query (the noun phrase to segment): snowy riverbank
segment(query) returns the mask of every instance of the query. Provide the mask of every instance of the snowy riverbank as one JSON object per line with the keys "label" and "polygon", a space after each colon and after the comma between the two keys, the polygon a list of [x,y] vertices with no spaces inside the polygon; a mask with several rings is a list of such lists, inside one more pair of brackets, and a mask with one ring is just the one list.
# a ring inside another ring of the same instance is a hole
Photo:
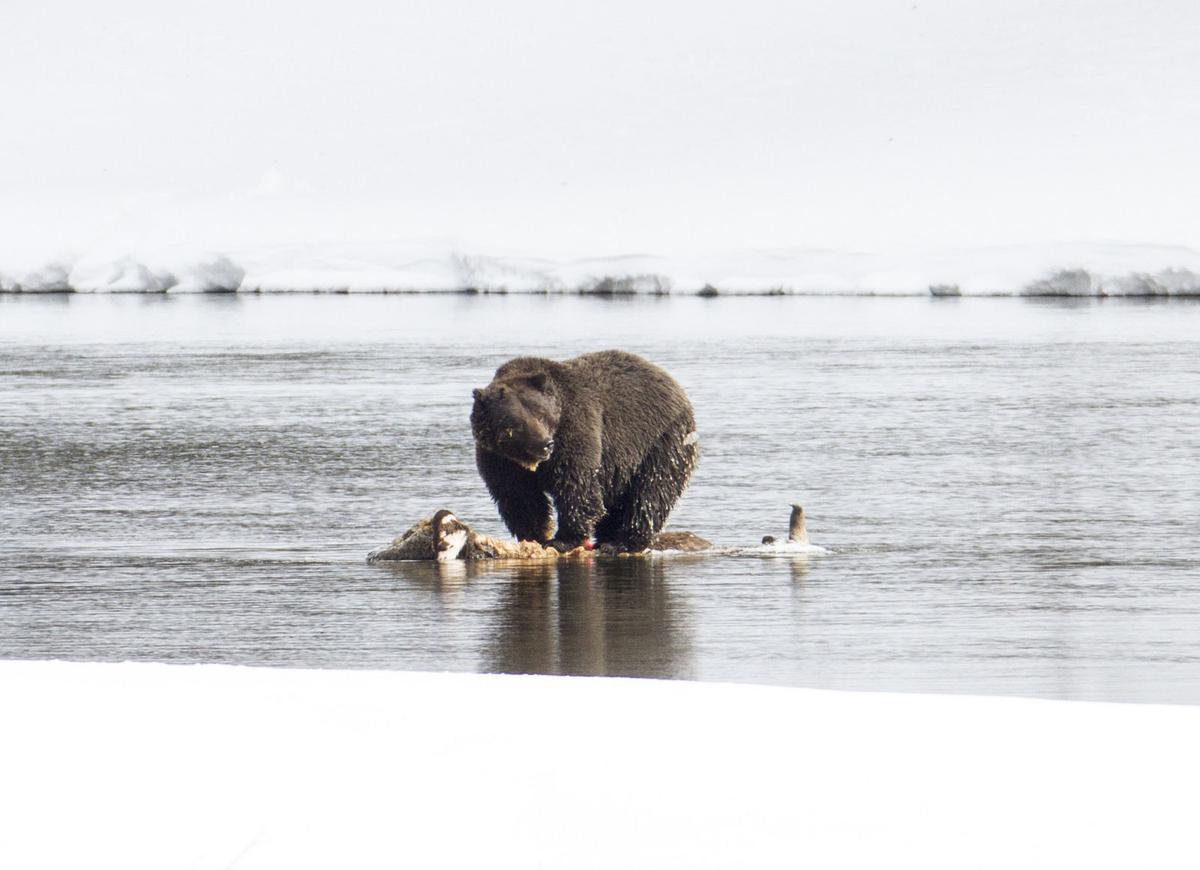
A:
{"label": "snowy riverbank", "polygon": [[8,661],[0,663],[6,703],[0,734],[9,750],[1,796],[0,866],[157,868],[444,867],[1180,867],[1195,864],[1193,785],[1200,774],[1200,708],[1072,703],[999,698],[884,695],[658,681]]}
{"label": "snowy riverbank", "polygon": [[408,292],[573,293],[604,295],[721,294],[964,295],[1200,297],[1200,253],[1185,247],[1088,244],[1017,246],[900,254],[824,250],[786,249],[715,253],[540,257],[517,254],[474,254],[451,244],[380,243],[271,246],[217,253],[168,249],[134,254],[121,250],[0,264],[0,291],[15,292]]}

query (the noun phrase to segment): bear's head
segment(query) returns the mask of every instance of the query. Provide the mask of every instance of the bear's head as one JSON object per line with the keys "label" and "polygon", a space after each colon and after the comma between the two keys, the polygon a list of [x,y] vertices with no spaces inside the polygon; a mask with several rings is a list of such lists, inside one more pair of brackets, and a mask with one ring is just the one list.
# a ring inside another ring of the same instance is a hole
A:
{"label": "bear's head", "polygon": [[554,449],[554,437],[560,421],[561,409],[553,384],[546,374],[539,372],[495,379],[487,388],[473,390],[474,403],[470,418],[474,437],[479,447],[502,456],[531,471],[550,457]]}

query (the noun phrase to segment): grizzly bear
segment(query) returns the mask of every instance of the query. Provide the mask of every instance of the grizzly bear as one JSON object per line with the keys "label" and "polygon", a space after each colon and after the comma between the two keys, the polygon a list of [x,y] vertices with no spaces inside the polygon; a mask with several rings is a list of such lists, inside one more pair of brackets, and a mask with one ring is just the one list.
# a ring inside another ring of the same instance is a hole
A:
{"label": "grizzly bear", "polygon": [[[611,349],[562,361],[520,356],[501,365],[488,387],[475,390],[471,421],[476,447],[476,464],[506,526],[518,539],[536,541],[566,552],[593,538],[603,552],[640,552],[648,547],[688,483],[698,457],[698,443],[692,407],[681,387],[664,370],[633,354]],[[551,499],[557,514],[557,529],[553,526]]]}

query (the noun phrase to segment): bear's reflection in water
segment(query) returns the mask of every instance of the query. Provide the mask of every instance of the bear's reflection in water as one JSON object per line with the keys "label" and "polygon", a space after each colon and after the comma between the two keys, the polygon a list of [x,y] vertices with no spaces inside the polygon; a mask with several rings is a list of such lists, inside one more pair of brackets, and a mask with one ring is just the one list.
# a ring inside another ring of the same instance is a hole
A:
{"label": "bear's reflection in water", "polygon": [[682,603],[671,594],[660,559],[609,559],[603,560],[563,560],[545,565],[523,564],[512,568],[512,582],[502,591],[495,636],[488,652],[486,669],[492,672],[685,678],[691,675],[689,633]]}
{"label": "bear's reflection in water", "polygon": [[670,589],[661,559],[619,558],[615,559],[570,559],[518,562],[398,562],[389,564],[398,579],[410,586],[427,588],[446,606],[466,616],[464,627],[478,637],[479,671],[502,673],[688,678],[693,674],[690,634],[686,605]]}

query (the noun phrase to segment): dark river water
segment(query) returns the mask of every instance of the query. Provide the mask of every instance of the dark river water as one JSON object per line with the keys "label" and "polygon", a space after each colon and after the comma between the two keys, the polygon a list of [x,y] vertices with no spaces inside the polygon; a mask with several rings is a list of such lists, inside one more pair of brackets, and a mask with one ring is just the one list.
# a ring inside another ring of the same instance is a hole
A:
{"label": "dark river water", "polygon": [[[1065,698],[1200,703],[1200,304],[1104,300],[1066,303],[1012,299],[471,297],[334,295],[174,297],[0,296],[0,657],[233,663],[292,666],[647,676],[868,690],[989,693]],[[541,565],[367,565],[366,552],[444,505],[488,533],[502,528],[475,469],[468,419],[471,390],[514,354],[564,357],[609,346],[639,352],[673,372],[694,400],[701,438],[702,462],[670,525],[728,545],[756,544],[763,534],[785,535],[790,502],[806,505],[812,539],[830,552],[806,557],[686,556]]]}

